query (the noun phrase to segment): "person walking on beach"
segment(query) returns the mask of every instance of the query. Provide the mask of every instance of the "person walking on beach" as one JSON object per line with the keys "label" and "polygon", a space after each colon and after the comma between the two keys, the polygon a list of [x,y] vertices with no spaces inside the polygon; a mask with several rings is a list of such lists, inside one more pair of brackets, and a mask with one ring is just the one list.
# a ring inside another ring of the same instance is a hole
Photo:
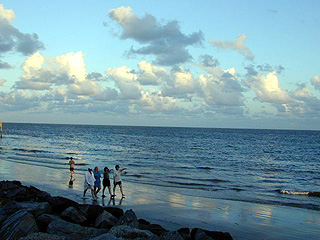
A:
{"label": "person walking on beach", "polygon": [[114,181],[113,196],[117,196],[115,194],[117,184],[118,186],[119,184],[121,195],[122,193],[122,198],[126,197],[125,196],[123,192],[121,178],[121,172],[125,170],[126,169],[128,168],[126,168],[120,169],[120,166],[118,165],[115,166],[114,175]]}
{"label": "person walking on beach", "polygon": [[91,168],[88,168],[88,170],[85,175],[84,184],[84,190],[83,197],[85,197],[87,190],[90,189],[91,191],[92,196],[93,200],[96,200],[97,198],[94,191],[94,185],[95,179]]}
{"label": "person walking on beach", "polygon": [[108,167],[105,167],[104,170],[103,188],[102,193],[103,194],[102,197],[107,197],[104,194],[106,187],[108,187],[109,193],[112,198],[111,187],[109,175],[110,172],[114,170],[109,170]]}
{"label": "person walking on beach", "polygon": [[75,165],[75,160],[74,162],[73,157],[70,157],[69,166],[70,164],[70,173],[71,175],[75,173],[74,169]]}
{"label": "person walking on beach", "polygon": [[94,187],[95,196],[98,197],[98,193],[101,189],[101,172],[100,174],[99,170],[97,166],[94,168],[94,172],[93,172],[95,180]]}

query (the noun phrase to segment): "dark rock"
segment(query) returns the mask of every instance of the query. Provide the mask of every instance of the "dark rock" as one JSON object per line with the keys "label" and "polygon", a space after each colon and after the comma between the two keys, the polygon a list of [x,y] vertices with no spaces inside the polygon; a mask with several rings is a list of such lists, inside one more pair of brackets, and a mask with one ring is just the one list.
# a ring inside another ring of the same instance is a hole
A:
{"label": "dark rock", "polygon": [[86,223],[85,221],[84,224],[86,226],[94,226],[97,218],[104,210],[104,208],[103,207],[98,205],[80,204],[79,207],[80,209],[84,214],[87,219]]}
{"label": "dark rock", "polygon": [[[208,239],[222,240],[231,240],[233,239],[230,233],[226,232],[214,231],[210,231],[197,228],[193,228],[195,229],[192,229],[191,234],[192,239],[202,239],[200,238],[196,238],[196,237],[198,233],[199,237],[203,235],[203,232],[206,236],[211,237]],[[205,238],[207,239],[209,238]]]}
{"label": "dark rock", "polygon": [[184,240],[191,240],[191,233],[189,228],[181,228],[178,230],[177,231],[181,236]]}
{"label": "dark rock", "polygon": [[138,220],[139,224],[146,225],[150,225],[151,223],[144,219],[140,219]]}
{"label": "dark rock", "polygon": [[0,189],[2,190],[6,190],[18,187],[21,187],[22,185],[20,181],[0,181]]}
{"label": "dark rock", "polygon": [[159,236],[164,233],[167,232],[169,231],[165,229],[160,225],[158,224],[146,224],[148,225],[142,224],[139,222],[139,229],[143,230],[147,230],[157,235],[158,236]]}
{"label": "dark rock", "polygon": [[85,222],[87,219],[82,211],[72,206],[68,208],[61,213],[61,217],[67,221],[74,223],[80,224],[81,223]]}
{"label": "dark rock", "polygon": [[44,232],[40,232],[36,233],[30,234],[25,237],[20,238],[19,240],[67,240],[67,238],[65,237],[53,234],[43,233]]}
{"label": "dark rock", "polygon": [[6,219],[3,223],[0,230],[0,238],[3,239],[18,239],[32,233],[38,232],[38,228],[35,220],[32,214],[31,214],[24,210],[20,210],[15,213]]}
{"label": "dark rock", "polygon": [[76,208],[79,208],[79,204],[78,203],[74,201],[63,197],[58,196],[56,197],[48,197],[48,201],[51,206],[53,212],[56,213],[60,214],[61,213],[66,209],[72,206]]}
{"label": "dark rock", "polygon": [[171,232],[166,232],[162,234],[161,233],[160,240],[183,240],[183,239],[180,234],[176,231],[169,231]]}
{"label": "dark rock", "polygon": [[0,210],[0,227],[2,223],[6,220],[8,216],[1,207]]}
{"label": "dark rock", "polygon": [[3,210],[9,215],[10,215],[22,209],[27,211],[29,212],[36,217],[42,214],[51,212],[51,208],[49,204],[50,203],[44,202],[17,202],[13,201],[8,203],[3,207]]}
{"label": "dark rock", "polygon": [[230,233],[226,232],[214,231],[202,230],[206,233],[205,234],[211,237],[216,240],[233,240],[233,239]]}
{"label": "dark rock", "polygon": [[95,223],[95,227],[98,228],[107,228],[109,229],[114,226],[117,221],[117,218],[108,212],[107,211],[103,211],[97,218]]}
{"label": "dark rock", "polygon": [[59,216],[55,215],[47,214],[44,214],[40,215],[40,216],[36,218],[36,221],[40,231],[43,232],[47,232],[47,228],[50,223],[54,220],[62,220]]}
{"label": "dark rock", "polygon": [[47,232],[51,234],[55,234],[66,237],[66,238],[77,239],[89,239],[103,234],[107,232],[109,230],[103,229],[97,229],[89,227],[84,227],[77,224],[72,223],[62,220],[54,220],[48,225]]}
{"label": "dark rock", "polygon": [[197,231],[195,233],[194,239],[197,240],[216,240],[211,237],[205,234],[205,232],[201,229],[197,229]]}
{"label": "dark rock", "polygon": [[[42,191],[35,187],[31,186],[27,188],[27,194],[26,199],[21,199],[21,201],[32,201],[43,202],[47,202],[50,197],[51,199],[51,195],[48,193],[44,191]],[[16,200],[19,201],[19,199]]]}
{"label": "dark rock", "polygon": [[124,215],[124,211],[122,209],[115,207],[104,207],[104,211],[105,210],[110,213],[118,219],[123,215]]}
{"label": "dark rock", "polygon": [[128,210],[127,210],[124,215],[120,217],[118,221],[116,222],[115,226],[124,225],[129,226],[134,228],[138,228],[139,225],[138,220],[136,215],[133,211],[132,209]]}
{"label": "dark rock", "polygon": [[146,239],[158,239],[158,237],[152,233],[146,230],[142,230],[134,228],[129,226],[123,225],[118,225],[120,226],[116,226],[112,227],[109,233],[112,234],[117,237],[121,237],[127,239],[135,239],[137,238],[141,240]]}
{"label": "dark rock", "polygon": [[123,238],[118,238],[115,236],[109,233],[104,233],[106,234],[103,234],[99,236],[89,239],[91,240],[123,240]]}

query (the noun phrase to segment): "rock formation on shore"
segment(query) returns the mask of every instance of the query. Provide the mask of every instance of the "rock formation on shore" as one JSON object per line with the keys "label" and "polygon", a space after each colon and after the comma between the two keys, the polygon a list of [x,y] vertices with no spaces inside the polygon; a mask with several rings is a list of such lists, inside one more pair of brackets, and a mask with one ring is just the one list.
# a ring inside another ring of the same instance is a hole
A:
{"label": "rock formation on shore", "polygon": [[62,197],[52,197],[51,195],[32,186],[28,187],[23,185],[18,181],[0,181],[0,240],[18,239],[23,240],[69,240],[73,239],[110,240],[130,239],[145,240],[205,240],[209,239],[222,240],[232,240],[231,234],[223,232],[212,231],[196,228],[191,230],[188,228],[182,228],[176,231],[169,231],[157,224],[152,224],[146,220],[138,218],[132,209],[125,212],[120,208],[86,204],[79,204],[69,199]]}

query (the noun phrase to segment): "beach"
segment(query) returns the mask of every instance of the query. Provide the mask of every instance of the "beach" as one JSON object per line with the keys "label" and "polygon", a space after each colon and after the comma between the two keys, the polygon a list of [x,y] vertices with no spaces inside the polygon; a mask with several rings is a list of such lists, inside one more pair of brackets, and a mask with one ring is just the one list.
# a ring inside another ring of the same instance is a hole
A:
{"label": "beach", "polygon": [[117,206],[125,210],[133,209],[139,218],[143,218],[153,223],[159,224],[165,228],[171,230],[177,230],[183,227],[195,228],[195,227],[217,231],[229,232],[234,239],[319,239],[320,227],[319,211],[285,206],[261,204],[230,200],[224,200],[178,194],[173,187],[165,189],[145,184],[140,184],[123,181],[123,185],[126,196],[127,197],[121,200],[119,191],[113,202],[109,197],[101,198],[101,192],[98,201],[93,201],[88,191],[86,199],[82,199],[84,174],[76,172],[75,177],[76,179],[72,188],[68,187],[69,173],[68,169],[62,170],[17,163],[1,160],[0,180],[16,180],[20,181],[27,186],[31,185],[49,193],[53,196],[62,196],[81,203]]}

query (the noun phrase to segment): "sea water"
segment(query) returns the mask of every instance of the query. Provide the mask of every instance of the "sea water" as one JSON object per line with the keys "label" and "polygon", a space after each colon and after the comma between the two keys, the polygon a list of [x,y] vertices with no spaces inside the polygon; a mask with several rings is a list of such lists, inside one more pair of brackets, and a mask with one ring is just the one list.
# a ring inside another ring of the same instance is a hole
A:
{"label": "sea water", "polygon": [[[4,135],[0,142],[0,167],[8,166],[12,163],[21,165],[21,169],[24,165],[45,167],[49,173],[51,169],[59,169],[66,173],[69,168],[68,162],[70,157],[74,157],[77,173],[83,174],[90,167],[98,166],[101,171],[105,167],[113,168],[117,163],[122,168],[127,168],[123,176],[124,181],[163,188],[167,191],[187,195],[198,196],[216,199],[224,199],[267,204],[285,205],[316,210],[320,210],[320,197],[307,195],[310,191],[320,193],[320,131],[276,130],[230,129],[188,128],[115,126],[69,125],[39,124],[4,123]],[[50,175],[51,181],[61,181],[58,176]]]}

